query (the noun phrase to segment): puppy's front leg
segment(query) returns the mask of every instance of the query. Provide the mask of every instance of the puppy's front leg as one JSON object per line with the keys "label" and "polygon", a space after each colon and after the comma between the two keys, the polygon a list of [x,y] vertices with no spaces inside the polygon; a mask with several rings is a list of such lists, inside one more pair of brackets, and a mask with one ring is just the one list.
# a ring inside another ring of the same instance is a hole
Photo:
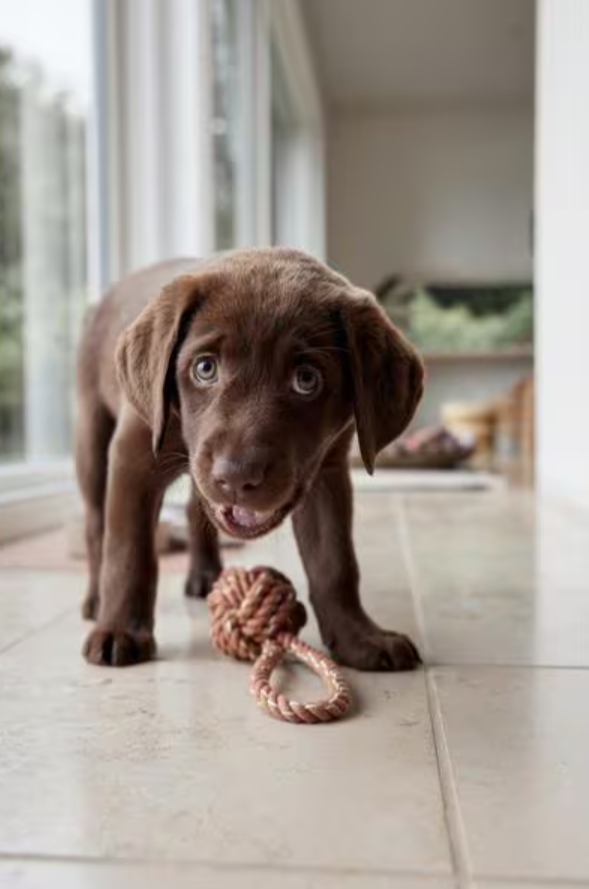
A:
{"label": "puppy's front leg", "polygon": [[165,486],[163,477],[154,470],[148,430],[140,428],[137,421],[126,422],[123,416],[110,446],[104,547],[100,586],[100,603],[97,625],[89,635],[84,648],[84,655],[89,662],[101,665],[124,666],[150,660],[155,654],[155,641],[153,635],[155,601],[158,569],[155,547],[155,528]]}
{"label": "puppy's front leg", "polygon": [[383,630],[374,623],[364,611],[359,598],[359,573],[352,540],[352,493],[347,460],[342,457],[337,463],[328,465],[321,471],[305,501],[293,516],[295,534],[309,582],[311,601],[317,617],[323,641],[341,663],[361,670],[411,670],[420,663],[419,654],[409,638],[401,634]]}
{"label": "puppy's front leg", "polygon": [[197,598],[205,598],[211,590],[213,584],[218,577],[222,569],[218,532],[209,519],[203,507],[200,496],[192,482],[191,496],[187,508],[187,514],[189,529],[189,547],[190,563],[189,572],[185,587],[185,596]]}

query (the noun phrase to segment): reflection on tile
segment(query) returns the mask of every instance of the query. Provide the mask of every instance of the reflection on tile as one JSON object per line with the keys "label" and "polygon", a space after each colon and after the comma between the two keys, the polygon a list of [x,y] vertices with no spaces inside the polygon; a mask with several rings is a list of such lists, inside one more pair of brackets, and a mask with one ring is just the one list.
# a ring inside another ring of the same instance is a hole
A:
{"label": "reflection on tile", "polygon": [[589,666],[589,598],[586,593],[589,570],[589,522],[574,521],[541,511],[537,519],[530,498],[485,494],[436,497],[418,496],[405,499],[403,508],[406,535],[416,595],[420,598],[428,643],[430,663],[526,664],[568,666]]}
{"label": "reflection on tile", "polygon": [[81,601],[85,582],[82,577],[73,575],[61,575],[57,578],[39,573],[23,571],[0,570],[0,653],[4,650],[54,620]]}
{"label": "reflection on tile", "polygon": [[334,871],[296,871],[250,868],[228,868],[192,865],[184,866],[145,864],[111,864],[16,861],[12,862],[0,862],[0,885],[6,889],[160,889],[163,885],[177,889],[194,889],[197,885],[210,889],[228,889],[237,885],[242,889],[301,889],[386,889],[453,889],[455,884],[451,878],[387,874],[373,876]]}
{"label": "reflection on tile", "polygon": [[586,763],[589,746],[589,709],[584,705],[589,697],[589,671],[578,670],[535,670],[502,668],[451,667],[435,669],[434,674],[468,847],[468,853],[475,875],[546,880],[562,886],[561,880],[589,880],[589,846],[587,842],[589,818],[589,770]]}

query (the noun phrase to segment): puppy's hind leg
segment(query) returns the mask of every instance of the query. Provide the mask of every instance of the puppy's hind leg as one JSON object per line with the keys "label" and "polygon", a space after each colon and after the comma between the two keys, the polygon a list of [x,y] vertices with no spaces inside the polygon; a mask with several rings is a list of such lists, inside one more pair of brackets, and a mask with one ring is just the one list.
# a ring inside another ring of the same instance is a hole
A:
{"label": "puppy's hind leg", "polygon": [[99,601],[99,583],[103,548],[105,503],[107,482],[108,450],[115,424],[114,420],[108,411],[98,400],[96,394],[88,392],[86,397],[79,400],[79,410],[76,446],[76,467],[79,486],[83,497],[85,510],[85,531],[89,572],[89,581],[88,590],[82,606],[82,614],[84,618],[94,620],[97,616]]}
{"label": "puppy's hind leg", "polygon": [[207,596],[222,569],[218,536],[218,532],[206,514],[199,496],[193,484],[191,494],[187,507],[187,514],[189,529],[189,543],[190,565],[185,587],[186,596],[196,598],[203,598]]}

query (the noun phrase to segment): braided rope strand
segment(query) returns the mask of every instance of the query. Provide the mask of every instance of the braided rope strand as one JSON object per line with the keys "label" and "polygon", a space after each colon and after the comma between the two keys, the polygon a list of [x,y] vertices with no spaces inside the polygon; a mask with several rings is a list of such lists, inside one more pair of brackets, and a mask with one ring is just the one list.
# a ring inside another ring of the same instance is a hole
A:
{"label": "braided rope strand", "polygon": [[[297,724],[313,724],[329,722],[344,717],[352,703],[350,689],[340,670],[331,659],[307,643],[297,638],[297,634],[307,620],[303,604],[297,601],[294,587],[281,573],[269,568],[229,569],[222,572],[215,584],[208,600],[211,617],[211,638],[215,647],[223,653],[245,661],[254,661],[249,690],[260,706],[274,718]],[[271,685],[271,675],[287,653],[308,666],[323,681],[329,696],[309,704],[289,699]]]}

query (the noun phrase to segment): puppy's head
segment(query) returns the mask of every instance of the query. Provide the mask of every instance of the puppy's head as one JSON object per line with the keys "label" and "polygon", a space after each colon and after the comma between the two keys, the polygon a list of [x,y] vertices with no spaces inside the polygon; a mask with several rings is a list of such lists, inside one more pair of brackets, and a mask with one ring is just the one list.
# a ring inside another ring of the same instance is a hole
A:
{"label": "puppy's head", "polygon": [[295,507],[312,482],[327,452],[355,421],[363,461],[371,474],[377,453],[400,434],[412,418],[423,389],[423,367],[415,351],[390,322],[371,295],[360,290],[310,256],[297,251],[276,248],[238,252],[203,265],[196,273],[173,280],[150,304],[121,338],[117,354],[119,378],[125,395],[152,429],[155,454],[161,448],[170,413],[178,415],[188,454],[190,473],[215,524],[237,537],[252,538],[271,530]]}

